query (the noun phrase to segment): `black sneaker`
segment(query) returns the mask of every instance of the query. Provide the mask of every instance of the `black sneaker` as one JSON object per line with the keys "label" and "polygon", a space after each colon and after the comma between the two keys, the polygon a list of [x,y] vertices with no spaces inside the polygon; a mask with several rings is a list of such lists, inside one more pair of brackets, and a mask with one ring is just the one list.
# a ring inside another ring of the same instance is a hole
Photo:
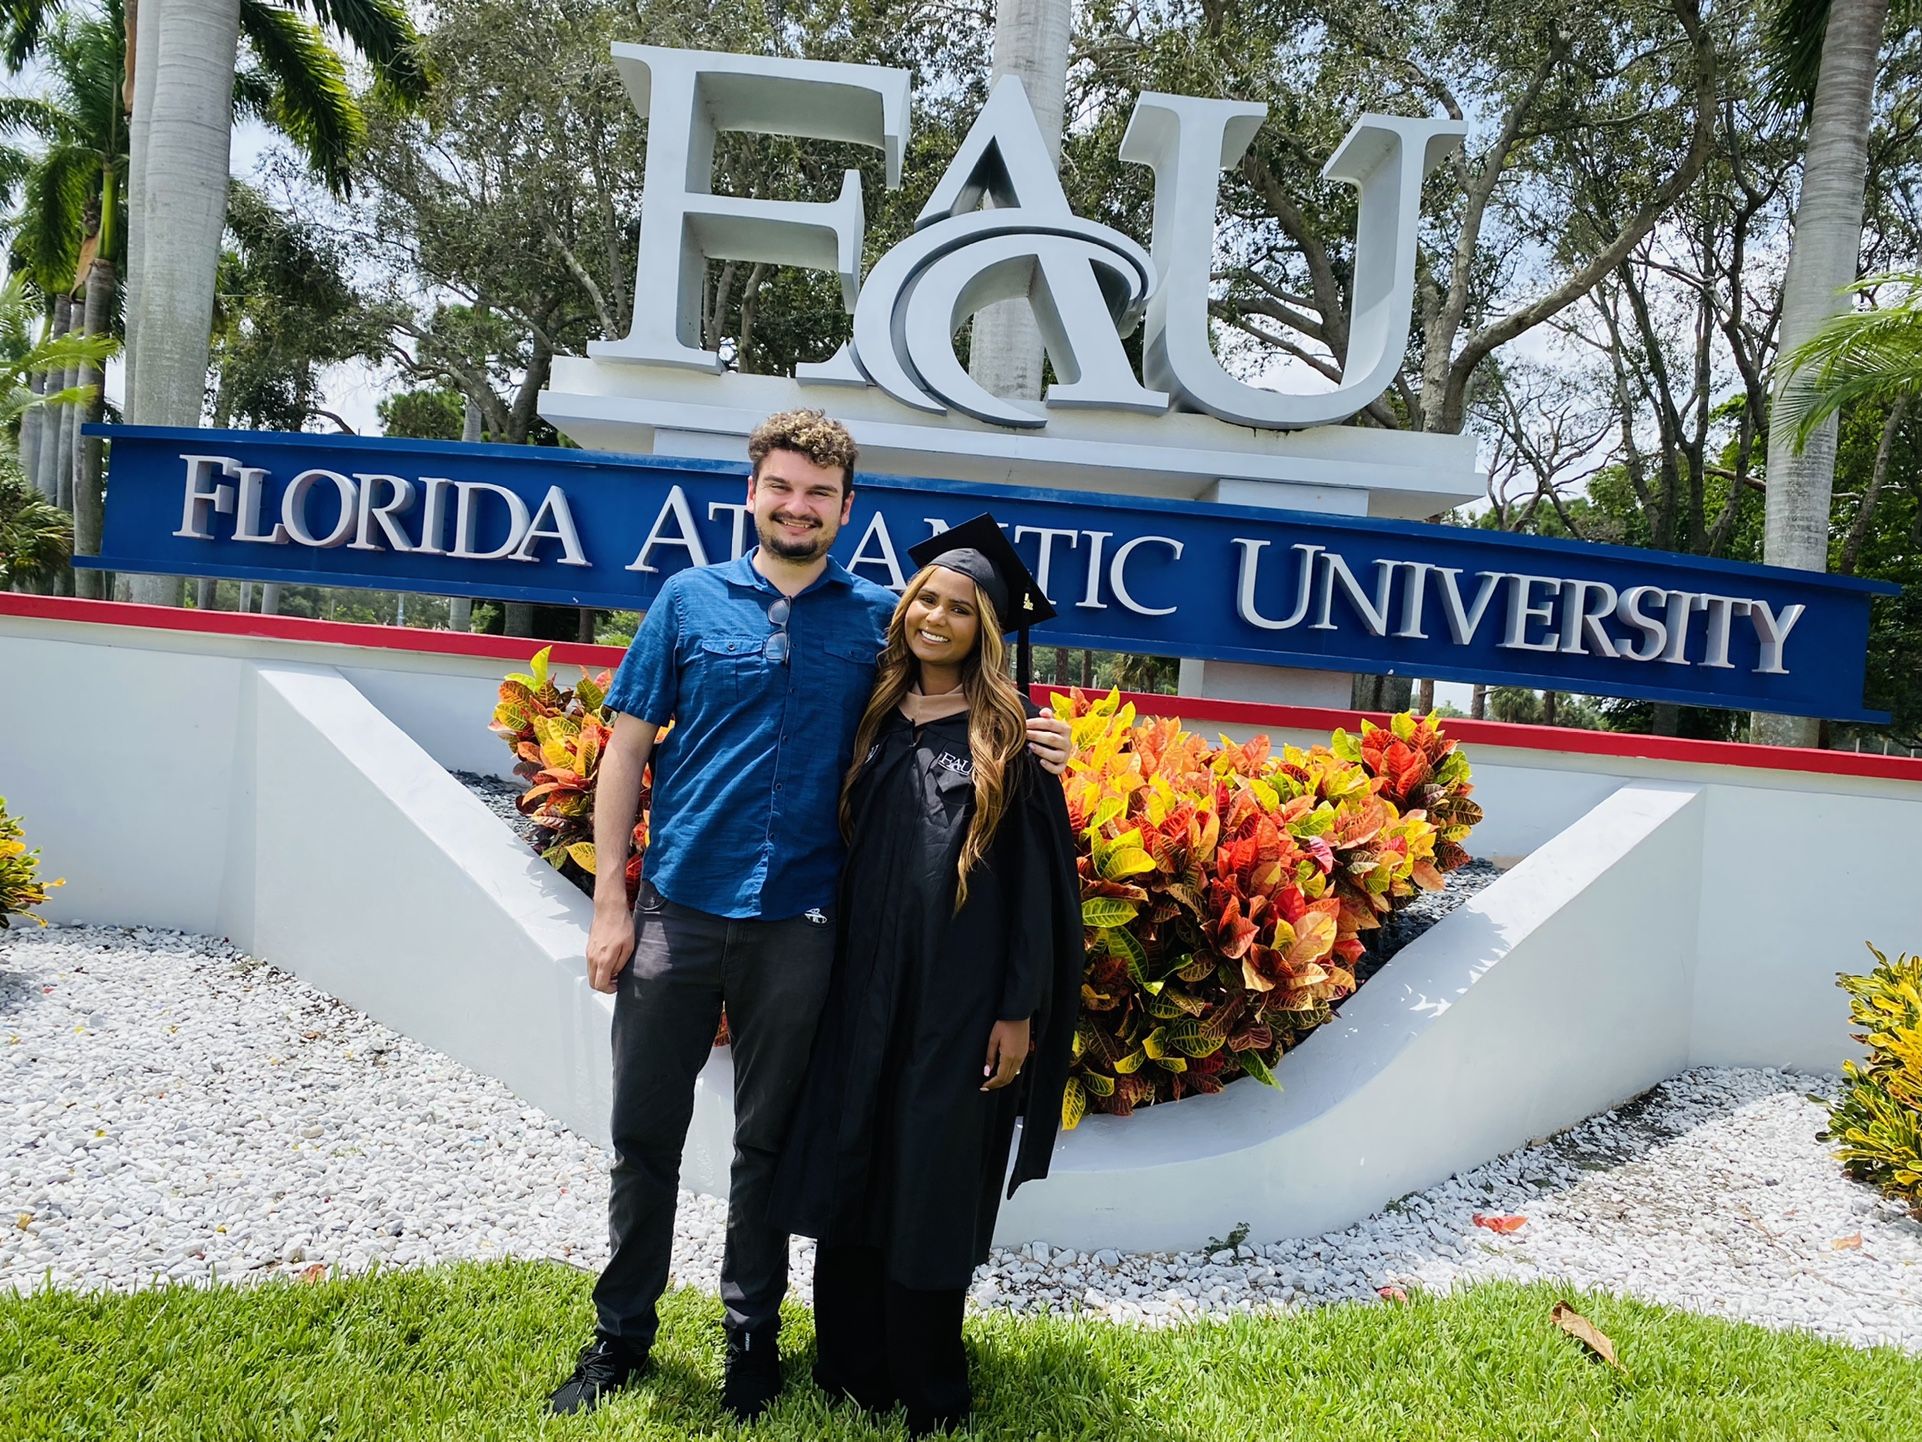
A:
{"label": "black sneaker", "polygon": [[763,1413],[782,1390],[783,1382],[778,1344],[774,1332],[770,1330],[758,1334],[727,1332],[722,1401],[724,1407],[737,1421],[747,1422]]}
{"label": "black sneaker", "polygon": [[593,1410],[610,1394],[623,1388],[640,1375],[646,1365],[646,1353],[633,1354],[616,1339],[598,1335],[580,1352],[574,1372],[550,1397],[549,1412],[560,1415]]}

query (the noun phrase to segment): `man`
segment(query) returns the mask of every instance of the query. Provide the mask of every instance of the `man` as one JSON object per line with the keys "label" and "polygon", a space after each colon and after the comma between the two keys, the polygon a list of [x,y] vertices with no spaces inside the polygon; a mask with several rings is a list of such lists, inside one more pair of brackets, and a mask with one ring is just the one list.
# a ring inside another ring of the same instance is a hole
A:
{"label": "man", "polygon": [[[589,1409],[641,1373],[657,1328],[655,1305],[667,1282],[681,1156],[696,1086],[725,1003],[734,1065],[735,1130],[721,1286],[726,1334],[723,1404],[740,1420],[758,1415],[779,1392],[778,1309],[787,1287],[788,1237],[766,1223],[771,1181],[827,989],[835,939],[834,908],[842,851],[837,812],[839,791],[896,597],[833,562],[828,551],[851,512],[856,446],[844,427],[815,410],[772,415],[750,436],[748,500],[760,545],[736,562],[681,571],[663,585],[615,678],[607,703],[617,714],[596,787],[595,842],[602,857],[625,856],[646,763],[654,761],[650,838],[638,906],[630,912],[620,865],[599,868],[587,958],[590,986],[614,994],[610,1259],[595,1288],[596,1334],[549,1405],[558,1414]],[[1032,743],[1053,771],[1066,762],[1066,725],[1046,716],[1030,723]]]}

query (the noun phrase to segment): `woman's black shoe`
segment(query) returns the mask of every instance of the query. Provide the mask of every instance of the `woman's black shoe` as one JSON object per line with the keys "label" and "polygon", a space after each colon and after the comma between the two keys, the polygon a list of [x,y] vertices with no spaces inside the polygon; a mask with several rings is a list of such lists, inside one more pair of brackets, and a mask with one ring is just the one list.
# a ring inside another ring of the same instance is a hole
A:
{"label": "woman's black shoe", "polygon": [[781,1392],[783,1383],[778,1345],[772,1330],[760,1334],[727,1332],[722,1401],[724,1407],[737,1421],[746,1422],[760,1415]]}
{"label": "woman's black shoe", "polygon": [[634,1354],[613,1337],[598,1336],[580,1352],[575,1370],[569,1379],[550,1396],[549,1413],[560,1415],[592,1410],[608,1395],[627,1385],[645,1369],[646,1353]]}
{"label": "woman's black shoe", "polygon": [[949,1434],[965,1426],[969,1419],[969,1413],[948,1414],[920,1413],[910,1410],[907,1415],[907,1429],[909,1437],[918,1439]]}
{"label": "woman's black shoe", "polygon": [[895,1410],[898,1401],[888,1392],[881,1378],[853,1378],[834,1373],[817,1362],[811,1372],[812,1381],[826,1394],[830,1407],[850,1403],[864,1412],[887,1414]]}

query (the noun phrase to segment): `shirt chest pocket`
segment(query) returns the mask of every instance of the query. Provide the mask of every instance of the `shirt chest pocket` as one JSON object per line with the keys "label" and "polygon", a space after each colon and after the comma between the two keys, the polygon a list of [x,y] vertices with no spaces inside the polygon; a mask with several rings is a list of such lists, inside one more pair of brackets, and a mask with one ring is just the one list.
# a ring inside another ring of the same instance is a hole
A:
{"label": "shirt chest pocket", "polygon": [[823,645],[821,667],[825,684],[821,696],[822,702],[836,702],[841,723],[850,739],[865,710],[873,689],[877,654],[871,644],[860,641],[832,641]]}
{"label": "shirt chest pocket", "polygon": [[697,674],[693,679],[696,687],[724,706],[731,708],[757,700],[769,686],[772,674],[781,670],[765,656],[766,638],[742,635],[716,635],[702,638],[694,658]]}

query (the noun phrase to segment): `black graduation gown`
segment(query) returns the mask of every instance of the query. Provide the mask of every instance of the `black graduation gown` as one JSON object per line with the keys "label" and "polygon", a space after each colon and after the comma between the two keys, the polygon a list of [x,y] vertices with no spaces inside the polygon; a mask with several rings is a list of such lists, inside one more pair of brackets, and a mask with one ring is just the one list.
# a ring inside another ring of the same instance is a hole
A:
{"label": "black graduation gown", "polygon": [[[1021,1181],[1045,1176],[1058,1125],[1082,976],[1082,933],[1072,837],[1061,787],[1025,750],[1012,769],[1011,799],[956,915],[957,860],[975,807],[966,714],[915,727],[898,713],[885,723],[851,798],[852,842],[841,885],[835,970],[803,1093],[775,1183],[771,1221],[786,1230],[836,1243],[880,1248],[891,1281],[917,1289],[959,1289],[987,1256],[1004,1176],[1009,1196]],[[1035,1049],[1017,1082],[993,1092],[980,1091],[988,1034],[996,1020],[1031,1017]],[[1010,1175],[1007,1156],[1017,1117],[1023,1121],[1021,1150]]]}

